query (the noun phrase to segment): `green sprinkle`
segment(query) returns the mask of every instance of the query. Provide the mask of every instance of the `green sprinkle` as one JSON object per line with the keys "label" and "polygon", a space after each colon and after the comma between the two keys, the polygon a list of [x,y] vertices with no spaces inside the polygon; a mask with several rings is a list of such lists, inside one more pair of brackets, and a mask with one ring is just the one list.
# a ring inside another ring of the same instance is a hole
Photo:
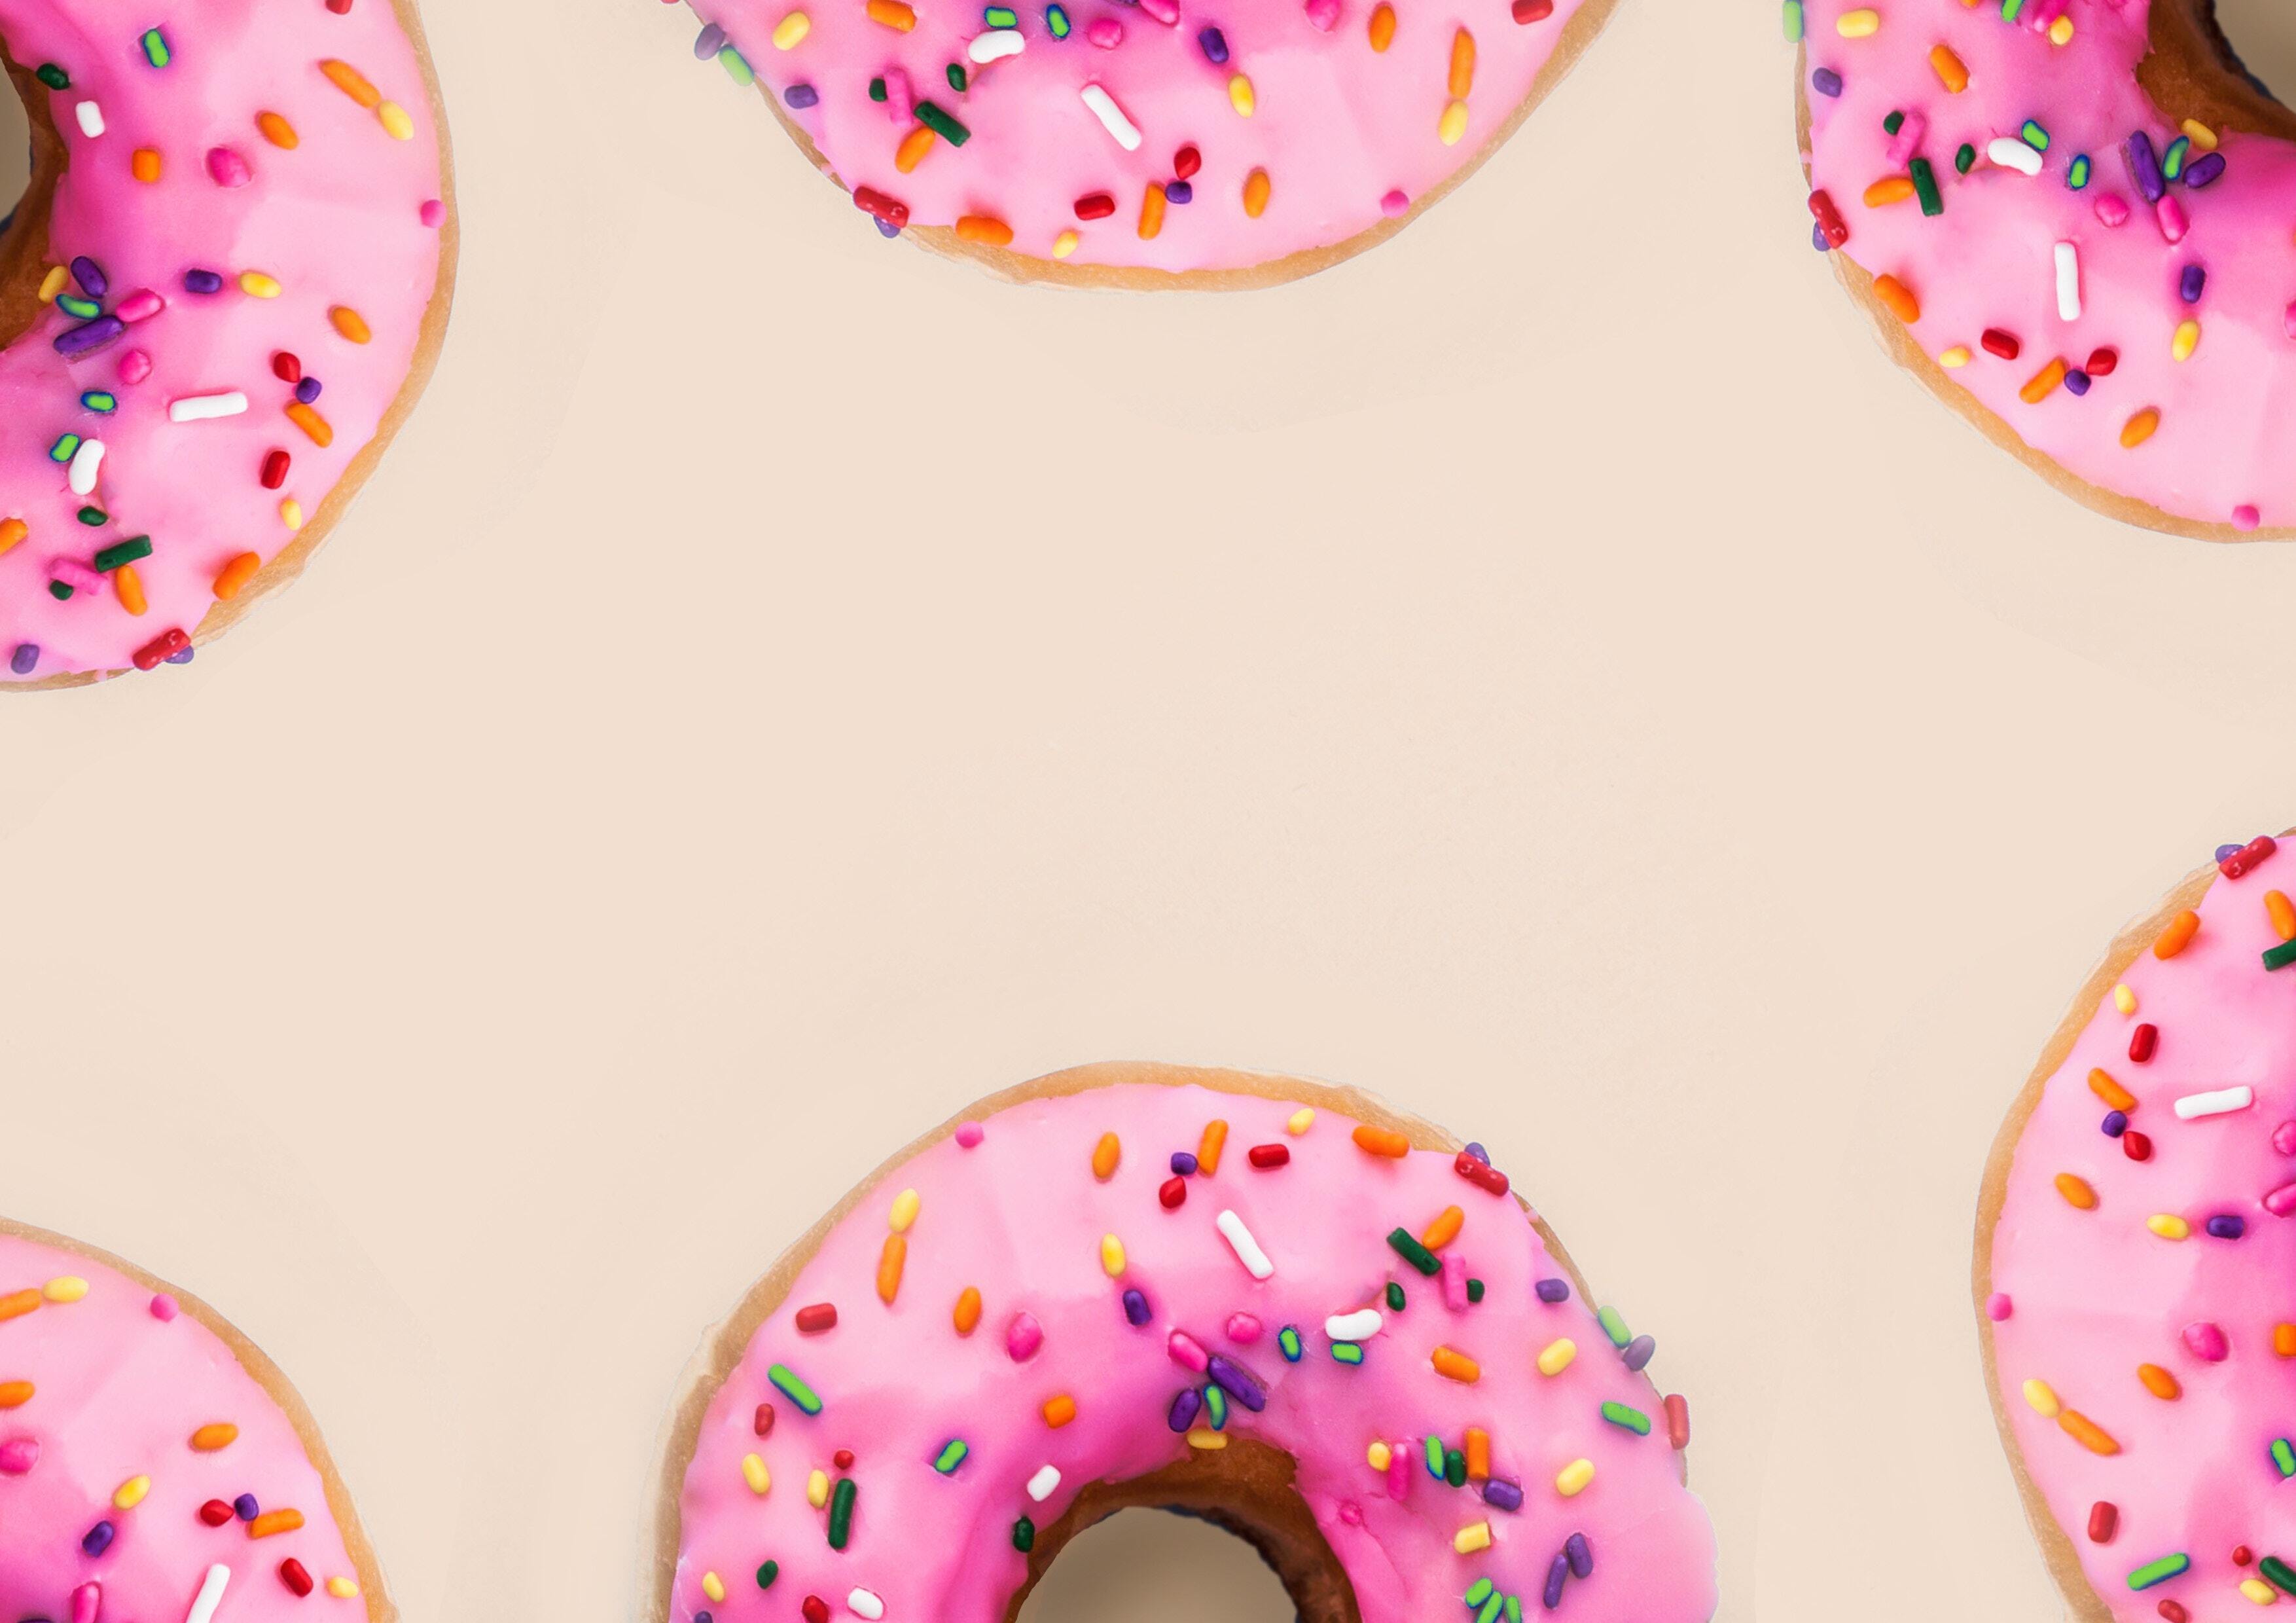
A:
{"label": "green sprinkle", "polygon": [[969,1454],[969,1445],[961,1438],[951,1438],[946,1444],[933,1462],[933,1467],[938,1472],[946,1476],[954,1473]]}
{"label": "green sprinkle", "polygon": [[2161,166],[2165,178],[2173,181],[2179,177],[2184,169],[2185,159],[2190,148],[2189,136],[2178,136],[2168,147],[2162,156]]}
{"label": "green sprinkle", "polygon": [[153,549],[150,537],[135,537],[95,552],[93,562],[94,568],[101,573],[109,573],[125,564],[133,563],[151,555]]}
{"label": "green sprinkle", "polygon": [[1204,1388],[1204,1409],[1206,1419],[1214,1431],[1224,1430],[1228,1413],[1226,1393],[1216,1384]]}
{"label": "green sprinkle", "polygon": [[2266,1555],[2260,1561],[2259,1567],[2259,1573],[2276,1587],[2286,1593],[2296,1594],[2296,1569],[2276,1555]]}
{"label": "green sprinkle", "polygon": [[1487,1577],[1478,1578],[1463,1597],[1465,1605],[1471,1608],[1478,1608],[1495,1591],[1495,1584]]}
{"label": "green sprinkle", "polygon": [[94,301],[67,293],[59,293],[53,301],[57,308],[76,319],[84,321],[91,320],[102,314],[102,305]]}
{"label": "green sprinkle", "polygon": [[779,1569],[777,1561],[768,1560],[758,1567],[756,1573],[757,1586],[762,1589],[769,1588],[779,1576]]}
{"label": "green sprinkle", "polygon": [[2003,0],[2001,13],[2004,21],[2014,22],[2022,9],[2024,0]]}
{"label": "green sprinkle", "polygon": [[2020,131],[2021,137],[2037,151],[2046,152],[2049,146],[2050,137],[2046,129],[2033,119],[2028,119],[2022,125]]}
{"label": "green sprinkle", "polygon": [[1972,144],[1964,144],[1957,149],[1955,159],[1956,172],[1965,176],[1974,164],[1977,156],[1976,150]]}
{"label": "green sprinkle", "polygon": [[2128,1584],[2132,1590],[2141,1591],[2178,1576],[2188,1570],[2191,1563],[2188,1555],[2177,1552],[2139,1567],[2128,1575]]}
{"label": "green sprinkle", "polygon": [[873,102],[883,103],[890,98],[886,82],[882,77],[871,78],[868,87],[868,96]]}
{"label": "green sprinkle", "polygon": [[1425,1463],[1430,1475],[1439,1479],[1443,1474],[1446,1451],[1439,1437],[1431,1434],[1425,1438],[1424,1448]]}
{"label": "green sprinkle", "polygon": [[1026,1553],[1032,1549],[1036,1534],[1035,1525],[1029,1518],[1023,1516],[1015,1520],[1012,1531],[1012,1543],[1016,1551]]}
{"label": "green sprinkle", "polygon": [[857,1487],[851,1478],[839,1479],[832,1492],[829,1513],[827,1535],[829,1546],[834,1550],[844,1550],[849,1542],[852,1515],[857,1494]]}
{"label": "green sprinkle", "polygon": [[1496,1623],[1504,1609],[1504,1597],[1495,1593],[1487,1600],[1478,1616],[1477,1623]]}
{"label": "green sprinkle", "polygon": [[1048,7],[1046,16],[1048,28],[1054,39],[1063,39],[1068,37],[1071,30],[1070,21],[1064,9],[1056,4]]}
{"label": "green sprinkle", "polygon": [[784,1364],[775,1363],[769,1367],[768,1378],[771,1384],[809,1416],[820,1414],[823,1406],[822,1401],[804,1380]]}
{"label": "green sprinkle", "polygon": [[155,69],[165,69],[172,60],[172,51],[161,29],[154,28],[142,35],[140,44],[148,62]]}
{"label": "green sprinkle", "polygon": [[67,433],[59,438],[51,448],[50,454],[52,461],[61,464],[69,462],[79,448],[82,441],[78,434]]}
{"label": "green sprinkle", "polygon": [[2275,970],[2296,961],[2296,941],[2279,944],[2265,951],[2261,955],[2264,968],[2267,970]]}
{"label": "green sprinkle", "polygon": [[1467,1281],[1466,1289],[1467,1298],[1471,1304],[1479,1304],[1483,1298],[1486,1289],[1485,1282],[1478,1279],[1471,1278]]}
{"label": "green sprinkle", "polygon": [[1652,1421],[1647,1414],[1624,1405],[1607,1400],[1601,1406],[1602,1416],[1606,1421],[1642,1436],[1648,1436],[1652,1429]]}
{"label": "green sprinkle", "polygon": [[946,72],[947,79],[953,90],[962,93],[967,88],[967,79],[965,70],[962,65],[955,62],[948,64]]}
{"label": "green sprinkle", "polygon": [[85,408],[100,413],[110,414],[117,409],[118,400],[115,394],[102,391],[90,391],[80,396],[80,403]]}
{"label": "green sprinkle", "polygon": [[2092,166],[2090,159],[2086,153],[2075,156],[2069,167],[2067,177],[2067,184],[2070,189],[2080,190],[2085,188],[2092,177]]}
{"label": "green sprinkle", "polygon": [[43,84],[52,89],[60,91],[69,89],[72,81],[65,70],[56,63],[51,62],[40,65],[36,70],[36,78]]}
{"label": "green sprinkle", "polygon": [[1404,1228],[1397,1228],[1388,1237],[1389,1245],[1423,1275],[1431,1277],[1440,1272],[1440,1261]]}
{"label": "green sprinkle", "polygon": [[1943,202],[1932,166],[1925,158],[1915,157],[1909,162],[1908,169],[1923,214],[1927,217],[1936,217],[1943,212]]}
{"label": "green sprinkle", "polygon": [[1303,1344],[1296,1328],[1286,1326],[1279,1332],[1278,1340],[1279,1348],[1287,1362],[1298,1363],[1303,1355]]}
{"label": "green sprinkle", "polygon": [[58,601],[68,601],[73,595],[74,589],[65,582],[59,581],[51,581],[48,587],[51,596]]}
{"label": "green sprinkle", "polygon": [[754,70],[737,49],[730,44],[721,48],[718,55],[718,60],[736,84],[744,87],[753,85],[755,81]]}
{"label": "green sprinkle", "polygon": [[1365,1362],[1365,1352],[1361,1344],[1341,1342],[1332,1344],[1331,1349],[1332,1356],[1335,1362],[1353,1366],[1359,1366]]}
{"label": "green sprinkle", "polygon": [[1456,1448],[1447,1451],[1443,1473],[1444,1479],[1450,1487],[1460,1487],[1464,1486],[1466,1479],[1466,1469],[1464,1453]]}
{"label": "green sprinkle", "polygon": [[1507,1623],[1521,1623],[1521,1602],[1520,1597],[1512,1594],[1506,1597],[1505,1614]]}
{"label": "green sprinkle", "polygon": [[95,506],[85,506],[77,512],[78,521],[89,527],[97,527],[108,523],[110,515]]}
{"label": "green sprinkle", "polygon": [[1894,136],[1898,132],[1904,122],[1905,116],[1902,111],[1892,111],[1883,120],[1884,132]]}
{"label": "green sprinkle", "polygon": [[1622,1317],[1614,1307],[1605,1306],[1599,1310],[1598,1322],[1614,1347],[1622,1349],[1628,1345],[1631,1336]]}
{"label": "green sprinkle", "polygon": [[1001,6],[990,6],[984,11],[984,21],[989,28],[998,29],[1012,29],[1017,28],[1019,20],[1017,12],[1008,7]]}
{"label": "green sprinkle", "polygon": [[970,138],[970,131],[934,103],[928,100],[917,102],[914,111],[917,119],[955,146],[961,146]]}
{"label": "green sprinkle", "polygon": [[2296,1450],[2285,1438],[2273,1441],[2270,1451],[2274,1463],[2283,1478],[2296,1477]]}
{"label": "green sprinkle", "polygon": [[1805,18],[1802,0],[1784,0],[1783,12],[1783,23],[1785,40],[1790,43],[1799,43],[1803,39],[1805,31]]}
{"label": "green sprinkle", "polygon": [[1385,1298],[1389,1311],[1401,1313],[1406,1307],[1406,1298],[1402,1285],[1397,1281],[1390,1281],[1385,1288]]}

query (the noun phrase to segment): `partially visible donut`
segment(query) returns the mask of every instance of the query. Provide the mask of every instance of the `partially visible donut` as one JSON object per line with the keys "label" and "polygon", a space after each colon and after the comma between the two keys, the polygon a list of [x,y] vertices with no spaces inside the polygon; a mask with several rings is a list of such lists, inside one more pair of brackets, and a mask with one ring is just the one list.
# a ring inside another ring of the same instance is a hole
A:
{"label": "partially visible donut", "polygon": [[1653,1345],[1593,1301],[1552,1235],[1480,1154],[1360,1094],[1291,1079],[1136,1065],[1064,1072],[988,1100],[885,1166],[783,1258],[709,1340],[673,1420],[656,1532],[651,1613],[671,1623],[1008,1619],[1070,1536],[1128,1504],[1182,1508],[1210,1518],[1259,1547],[1308,1623],[1558,1615],[1584,1623],[1702,1623],[1715,1608],[1713,1534],[1683,1474],[1688,1410],[1643,1375]]}
{"label": "partially visible donut", "polygon": [[1899,361],[1988,434],[2079,500],[2127,521],[2201,539],[2286,538],[2296,527],[2296,118],[2245,74],[2216,26],[2210,0],[1784,0],[1789,37],[1801,42],[1800,113],[1815,235]]}
{"label": "partially visible donut", "polygon": [[845,186],[882,232],[976,261],[1009,278],[1107,286],[1230,288],[1266,285],[1317,270],[1383,239],[1441,197],[1511,135],[1595,37],[1614,0],[693,0],[705,23],[694,50],[760,90],[814,164]]}
{"label": "partially visible donut", "polygon": [[2053,1576],[2084,1623],[2229,1623],[2296,1589],[2296,857],[2269,836],[2227,848],[2117,940],[2060,1026],[2003,1126],[1983,1180],[1973,1279],[1988,1387],[2019,1487]]}
{"label": "partially visible donut", "polygon": [[209,1308],[119,1260],[53,1235],[0,1219],[0,1618],[64,1623],[385,1623],[398,1617],[348,1495],[301,1400],[266,1357]]}
{"label": "partially visible donut", "polygon": [[447,321],[456,241],[442,113],[411,0],[205,0],[157,18],[55,0],[0,0],[0,44],[34,126],[33,182],[0,248],[0,687],[47,688],[182,659],[299,571],[350,501],[426,383]]}

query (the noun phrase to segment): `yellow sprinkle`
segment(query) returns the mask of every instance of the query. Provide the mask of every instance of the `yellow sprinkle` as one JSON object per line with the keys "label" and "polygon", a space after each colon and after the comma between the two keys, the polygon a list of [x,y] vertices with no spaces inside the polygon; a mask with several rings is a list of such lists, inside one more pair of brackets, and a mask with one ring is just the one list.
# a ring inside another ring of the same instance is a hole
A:
{"label": "yellow sprinkle", "polygon": [[2202,152],[2214,152],[2218,146],[2218,138],[2211,128],[2194,119],[2185,119],[2180,127],[2184,134]]}
{"label": "yellow sprinkle", "polygon": [[1078,233],[1072,229],[1064,229],[1055,239],[1053,250],[1055,260],[1064,260],[1071,255],[1081,241]]}
{"label": "yellow sprinkle", "polygon": [[1078,1407],[1073,1396],[1062,1393],[1044,1403],[1041,1412],[1044,1421],[1049,1428],[1059,1429],[1070,1424],[1077,1416]]}
{"label": "yellow sprinkle", "polygon": [[1288,1118],[1286,1125],[1287,1133],[1292,1136],[1299,1136],[1307,1133],[1312,1125],[1316,1116],[1316,1111],[1311,1108],[1303,1107]]}
{"label": "yellow sprinkle", "polygon": [[67,1275],[51,1279],[43,1287],[42,1295],[48,1302],[61,1304],[75,1303],[85,1298],[90,1289],[87,1281],[81,1277]]}
{"label": "yellow sprinkle", "polygon": [[1444,145],[1456,145],[1465,133],[1468,122],[1468,109],[1465,102],[1455,100],[1446,105],[1439,120],[1438,136]]}
{"label": "yellow sprinkle", "polygon": [[1574,1496],[1590,1484],[1595,1473],[1595,1469],[1591,1460],[1581,1458],[1566,1466],[1555,1478],[1555,1487],[1565,1498]]}
{"label": "yellow sprinkle", "polygon": [[290,498],[281,500],[279,510],[283,523],[291,532],[299,531],[304,526],[305,517],[302,507],[299,500]]}
{"label": "yellow sprinkle", "polygon": [[1455,1551],[1462,1554],[1476,1553],[1489,1547],[1492,1540],[1489,1524],[1485,1520],[1470,1524],[1461,1528],[1453,1540]]}
{"label": "yellow sprinkle", "polygon": [[113,1506],[123,1511],[132,1509],[143,1501],[150,1491],[151,1480],[148,1476],[139,1475],[126,1481],[117,1489],[112,1498]]}
{"label": "yellow sprinkle", "polygon": [[785,51],[791,49],[806,37],[810,29],[810,19],[805,12],[799,11],[789,13],[775,27],[771,37],[775,48]]}
{"label": "yellow sprinkle", "polygon": [[2070,43],[2075,34],[2075,24],[2070,15],[2061,15],[2051,25],[2046,35],[2054,45],[2061,47]]}
{"label": "yellow sprinkle", "polygon": [[325,1585],[330,1596],[340,1599],[356,1599],[361,1591],[356,1580],[348,1577],[337,1576],[329,1578]]}
{"label": "yellow sprinkle", "polygon": [[2061,1405],[2057,1396],[2047,1383],[2038,1379],[2029,1379],[2023,1384],[2023,1396],[2030,1407],[2045,1418],[2054,1418],[2060,1413]]}
{"label": "yellow sprinkle", "polygon": [[2140,1380],[2152,1395],[2163,1400],[2173,1401],[2181,1396],[2181,1387],[2171,1372],[2155,1364],[2147,1363],[2139,1365],[2137,1373]]}
{"label": "yellow sprinkle", "polygon": [[2120,434],[2120,443],[2124,449],[2134,449],[2142,444],[2156,432],[2161,420],[2161,412],[2156,408],[2147,407],[2131,416],[2125,424]]}
{"label": "yellow sprinkle", "polygon": [[64,289],[70,281],[70,273],[66,266],[60,265],[50,268],[40,285],[38,296],[41,303],[51,303]]}
{"label": "yellow sprinkle", "polygon": [[2171,1240],[2183,1240],[2188,1237],[2190,1231],[2188,1223],[2179,1215],[2162,1214],[2147,1218],[2147,1226],[2154,1235]]}
{"label": "yellow sprinkle", "polygon": [[1366,1456],[1367,1463],[1374,1471],[1383,1473],[1390,1469],[1393,1457],[1392,1450],[1382,1441],[1375,1440],[1370,1445]]}
{"label": "yellow sprinkle", "polygon": [[[2268,919],[2276,935],[2284,941],[2296,939],[2296,907],[2284,893],[2275,890],[2267,892],[2264,901]],[[0,540],[4,540],[4,525],[0,525]]]}
{"label": "yellow sprinkle", "polygon": [[0,555],[4,555],[29,536],[29,526],[20,519],[10,518],[0,522]]}
{"label": "yellow sprinkle", "polygon": [[157,183],[161,177],[163,167],[162,155],[154,149],[138,148],[131,155],[131,176],[138,182],[148,185]]}
{"label": "yellow sprinkle", "polygon": [[903,1190],[892,1202],[889,1220],[889,1226],[894,1233],[905,1233],[912,1227],[921,1209],[921,1198],[914,1188]]}
{"label": "yellow sprinkle", "polygon": [[2188,359],[2197,348],[2201,334],[2200,323],[2195,318],[2187,318],[2178,325],[2172,338],[2171,354],[2174,359],[2180,362]]}
{"label": "yellow sprinkle", "polygon": [[228,1447],[238,1437],[238,1428],[226,1421],[201,1426],[192,1434],[189,1444],[194,1451],[211,1453]]}
{"label": "yellow sprinkle", "polygon": [[413,138],[414,132],[414,121],[406,111],[397,103],[384,101],[377,110],[377,116],[385,130],[396,140],[406,141]]}
{"label": "yellow sprinkle", "polygon": [[753,1494],[762,1496],[768,1493],[771,1486],[771,1477],[766,1463],[758,1454],[752,1453],[745,1455],[742,1462],[742,1470],[744,1479]]}
{"label": "yellow sprinkle", "polygon": [[2056,1175],[2054,1182],[2059,1193],[2070,1204],[2081,1210],[2094,1209],[2098,1205],[2098,1199],[2093,1188],[2084,1180],[2070,1173],[2062,1173]]}
{"label": "yellow sprinkle", "polygon": [[2133,991],[2124,984],[2117,984],[2111,993],[2117,1010],[2124,1016],[2134,1014],[2137,1006],[2137,1001]]}
{"label": "yellow sprinkle", "polygon": [[1265,169],[1255,169],[1248,175],[1243,190],[1243,206],[1248,217],[1256,219],[1262,215],[1269,200],[1272,186]]}
{"label": "yellow sprinkle", "polygon": [[1203,1427],[1198,1427],[1187,1433],[1187,1441],[1192,1448],[1206,1451],[1216,1451],[1223,1449],[1227,1446],[1227,1438],[1224,1434]]}
{"label": "yellow sprinkle", "polygon": [[330,309],[330,322],[340,334],[354,344],[364,345],[372,341],[372,330],[357,311],[347,306],[339,306]]}
{"label": "yellow sprinkle", "polygon": [[937,133],[930,127],[920,124],[912,128],[902,139],[897,148],[895,161],[897,171],[904,174],[912,173],[938,140]]}
{"label": "yellow sprinkle", "polygon": [[1537,1366],[1543,1376],[1553,1377],[1559,1374],[1575,1360],[1577,1349],[1573,1341],[1564,1337],[1551,1342],[1538,1355]]}
{"label": "yellow sprinkle", "polygon": [[1246,118],[1252,116],[1256,103],[1251,82],[1245,75],[1239,73],[1232,77],[1228,84],[1229,99],[1236,112]]}
{"label": "yellow sprinkle", "polygon": [[1100,1248],[1101,1263],[1105,1273],[1111,1278],[1120,1276],[1124,1272],[1126,1265],[1125,1249],[1119,1239],[1112,1233],[1103,1234]]}
{"label": "yellow sprinkle", "polygon": [[826,1504],[830,1492],[830,1479],[825,1472],[817,1469],[810,1473],[808,1481],[807,1495],[809,1504],[818,1510]]}
{"label": "yellow sprinkle", "polygon": [[1877,32],[1882,21],[1877,11],[1867,7],[1845,12],[1837,20],[1837,30],[1840,36],[1846,38],[1857,38],[1871,37]]}
{"label": "yellow sprinkle", "polygon": [[293,150],[299,145],[299,136],[291,123],[280,114],[267,111],[258,114],[257,121],[258,128],[267,141],[275,146],[286,150]]}
{"label": "yellow sprinkle", "polygon": [[1120,1141],[1117,1133],[1111,1132],[1103,1134],[1095,1145],[1091,1160],[1091,1169],[1096,1181],[1105,1182],[1111,1177],[1120,1163]]}
{"label": "yellow sprinkle", "polygon": [[703,1592],[712,1602],[723,1602],[726,1597],[725,1585],[715,1570],[704,1572],[702,1582]]}
{"label": "yellow sprinkle", "polygon": [[239,284],[244,292],[253,297],[268,300],[278,297],[283,291],[282,284],[275,278],[265,273],[250,270],[241,274]]}
{"label": "yellow sprinkle", "polygon": [[1972,358],[1972,351],[1965,346],[1956,345],[1942,352],[1938,358],[1940,365],[1949,370],[1958,369],[1967,365]]}
{"label": "yellow sprinkle", "polygon": [[1375,53],[1383,53],[1390,46],[1396,29],[1396,15],[1391,6],[1383,1],[1371,12],[1367,30],[1369,43]]}
{"label": "yellow sprinkle", "polygon": [[1448,94],[1454,99],[1464,100],[1471,94],[1475,67],[1475,46],[1472,36],[1467,29],[1461,27],[1456,31],[1449,62],[1447,84]]}
{"label": "yellow sprinkle", "polygon": [[2251,1577],[2242,1580],[2239,1586],[2240,1592],[2244,1597],[2259,1605],[2274,1604],[2277,1598],[2277,1591],[2270,1585],[2259,1578]]}

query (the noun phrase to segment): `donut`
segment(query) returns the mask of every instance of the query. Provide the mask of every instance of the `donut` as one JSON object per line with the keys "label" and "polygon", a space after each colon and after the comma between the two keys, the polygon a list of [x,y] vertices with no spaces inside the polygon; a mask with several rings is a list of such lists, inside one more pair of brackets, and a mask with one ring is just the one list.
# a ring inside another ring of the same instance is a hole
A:
{"label": "donut", "polygon": [[888,237],[906,236],[1013,280],[1141,288],[1234,289],[1270,285],[1320,269],[1386,238],[1436,202],[1509,137],[1597,34],[1616,0],[1447,0],[1421,12],[1411,0],[692,0],[704,21],[694,53],[760,90],[800,148]]}
{"label": "donut", "polygon": [[59,0],[0,0],[0,48],[31,118],[34,173],[25,199],[0,238],[0,685],[45,689],[178,662],[302,571],[414,407],[444,338],[456,251],[445,124],[412,0],[210,0],[132,15]]}
{"label": "donut", "polygon": [[2064,490],[2103,513],[2138,524],[2199,539],[2285,538],[2296,525],[2296,419],[2284,407],[2296,383],[2296,118],[2247,77],[2215,23],[2211,0],[1784,0],[1787,36],[1800,44],[1800,109],[1814,240],[1877,323],[1889,352],[1978,427]]}
{"label": "donut", "polygon": [[1578,1623],[1701,1623],[1715,1608],[1714,1541],[1703,1508],[1685,1485],[1687,1405],[1649,1383],[1652,1341],[1593,1301],[1558,1243],[1482,1153],[1356,1092],[1292,1079],[1120,1064],[1063,1072],[988,1099],[884,1166],[784,1256],[704,1347],[670,1423],[654,1537],[652,1616],[681,1623],[1007,1618],[1074,1534],[1122,1508],[1153,1505],[1202,1516],[1252,1544],[1281,1578],[1306,1623],[1557,1614]]}
{"label": "donut", "polygon": [[2002,1128],[1982,1183],[1973,1279],[1988,1388],[2018,1487],[2051,1571],[2078,1619],[2225,1623],[2296,1590],[2296,1526],[2287,1511],[2296,1464],[2296,857],[2271,836],[2225,847],[2149,916],[2123,931],[2060,1026]]}
{"label": "donut", "polygon": [[29,1623],[389,1623],[397,1617],[348,1497],[302,1401],[268,1359],[208,1306],[119,1259],[55,1235],[0,1219],[0,1617]]}

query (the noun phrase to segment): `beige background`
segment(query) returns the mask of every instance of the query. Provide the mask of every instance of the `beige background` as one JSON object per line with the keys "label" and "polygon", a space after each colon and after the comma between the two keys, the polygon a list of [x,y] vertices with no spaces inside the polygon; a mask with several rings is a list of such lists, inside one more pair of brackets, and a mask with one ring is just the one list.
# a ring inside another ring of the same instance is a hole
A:
{"label": "beige background", "polygon": [[[898,1141],[981,1092],[1071,1061],[1132,1055],[1299,1070],[1369,1087],[1493,1144],[1694,1402],[1693,1477],[1719,1523],[1732,1623],[1931,1622],[1940,1589],[2004,1619],[2052,1613],[1984,1408],[1964,1280],[1982,1150],[2038,1045],[2108,935],[2210,847],[2296,818],[2284,729],[2296,548],[2208,548],[2112,526],[2048,491],[1888,367],[1809,248],[1792,144],[1791,61],[1769,7],[1636,0],[1525,134],[1451,203],[1372,255],[1273,295],[1130,300],[1024,292],[879,241],[721,74],[690,62],[691,17],[651,1],[434,0],[430,15],[463,162],[467,247],[457,323],[430,397],[308,580],[185,671],[3,704],[0,1208],[128,1252],[231,1311],[294,1374],[323,1416],[412,1619],[621,1616],[662,1403],[701,1332],[791,1236]],[[1039,1618],[1152,1618],[1205,1597],[1218,1536],[1157,1519],[1103,1532],[1056,1572]],[[2296,21],[2248,0],[2227,13],[2267,76],[2296,82]],[[1139,1574],[1128,1602],[1093,1597],[1095,1561]]]}

